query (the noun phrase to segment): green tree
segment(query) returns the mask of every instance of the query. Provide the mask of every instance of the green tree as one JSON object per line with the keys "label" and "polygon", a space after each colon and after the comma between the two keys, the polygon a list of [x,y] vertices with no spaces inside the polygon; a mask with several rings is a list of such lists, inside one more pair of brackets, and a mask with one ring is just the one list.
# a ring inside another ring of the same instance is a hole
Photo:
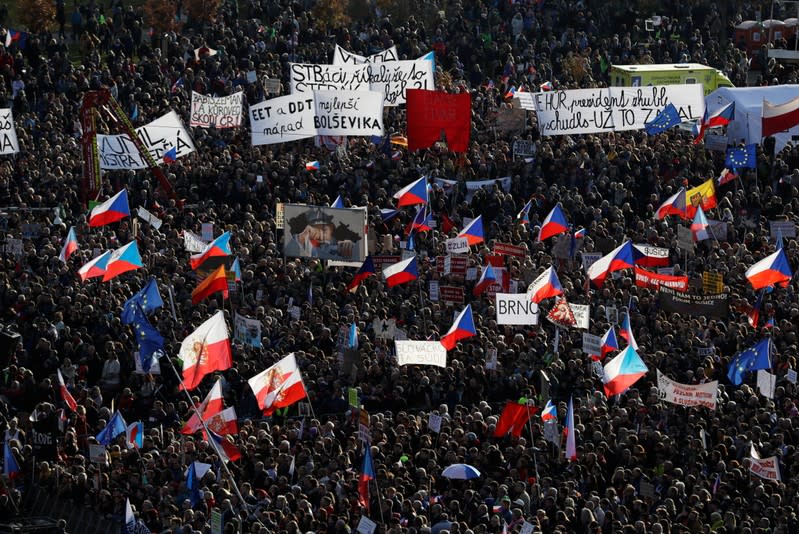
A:
{"label": "green tree", "polygon": [[54,3],[49,0],[18,0],[17,11],[20,22],[32,32],[36,33],[49,31],[55,26],[55,10]]}

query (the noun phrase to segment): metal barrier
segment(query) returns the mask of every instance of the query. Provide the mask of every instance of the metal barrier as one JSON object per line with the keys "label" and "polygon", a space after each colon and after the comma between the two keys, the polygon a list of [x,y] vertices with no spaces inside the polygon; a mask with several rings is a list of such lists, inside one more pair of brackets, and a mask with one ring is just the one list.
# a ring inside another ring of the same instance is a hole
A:
{"label": "metal barrier", "polygon": [[112,532],[119,531],[120,527],[119,522],[107,518],[84,506],[75,506],[70,499],[59,499],[56,494],[34,485],[26,489],[23,498],[22,509],[26,511],[27,515],[46,516],[56,520],[61,519],[66,520],[69,531],[80,532]]}

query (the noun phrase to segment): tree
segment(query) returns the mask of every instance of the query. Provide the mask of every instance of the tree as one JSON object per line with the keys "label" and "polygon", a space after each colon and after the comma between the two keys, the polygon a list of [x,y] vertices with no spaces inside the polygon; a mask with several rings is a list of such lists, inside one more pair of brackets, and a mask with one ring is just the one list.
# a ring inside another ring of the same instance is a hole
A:
{"label": "tree", "polygon": [[173,0],[147,0],[144,5],[145,21],[150,26],[159,34],[178,29],[179,24],[176,18],[176,6]]}
{"label": "tree", "polygon": [[54,27],[56,14],[55,10],[54,3],[49,0],[18,0],[17,11],[20,22],[32,32],[37,33],[50,31]]}
{"label": "tree", "polygon": [[312,10],[312,15],[315,22],[325,30],[332,29],[347,25],[351,22],[351,18],[348,13],[349,5],[349,0],[329,0],[316,3]]}
{"label": "tree", "polygon": [[214,18],[221,3],[221,0],[186,0],[184,3],[184,7],[187,14],[194,22],[209,22]]}

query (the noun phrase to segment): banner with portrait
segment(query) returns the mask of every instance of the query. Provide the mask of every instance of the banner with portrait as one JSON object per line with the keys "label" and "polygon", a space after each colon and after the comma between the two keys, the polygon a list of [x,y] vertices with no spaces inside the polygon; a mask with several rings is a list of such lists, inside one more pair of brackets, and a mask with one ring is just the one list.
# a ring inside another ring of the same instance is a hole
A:
{"label": "banner with portrait", "polygon": [[362,262],[366,256],[366,228],[367,224],[366,211],[360,208],[352,209],[342,209],[319,206],[284,204],[284,255],[288,257],[300,257],[353,262]]}

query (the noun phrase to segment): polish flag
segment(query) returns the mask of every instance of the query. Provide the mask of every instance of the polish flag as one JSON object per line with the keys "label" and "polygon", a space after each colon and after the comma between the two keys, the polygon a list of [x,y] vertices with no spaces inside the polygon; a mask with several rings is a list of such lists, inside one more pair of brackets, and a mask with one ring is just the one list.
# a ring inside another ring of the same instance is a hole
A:
{"label": "polish flag", "polygon": [[[205,398],[196,410],[202,415],[202,420],[207,422],[211,418],[223,410],[224,406],[221,384],[221,379],[218,379]],[[202,425],[196,411],[194,412],[179,433],[183,434],[190,435],[201,429]]]}
{"label": "polish flag", "polygon": [[234,407],[228,407],[205,421],[208,428],[214,432],[222,436],[229,435],[238,434],[238,430],[237,415]]}
{"label": "polish flag", "polygon": [[76,401],[67,388],[64,382],[60,369],[57,369],[57,377],[61,396],[63,400],[72,411],[75,412],[77,405]]}
{"label": "polish flag", "polygon": [[307,396],[302,379],[294,354],[292,353],[272,366],[248,380],[249,384],[264,415],[271,415],[275,409],[288,406],[302,399]]}
{"label": "polish flag", "polygon": [[183,362],[183,386],[189,390],[194,389],[202,380],[204,376],[215,371],[223,371],[230,368],[232,364],[231,350],[228,332],[223,312],[220,310],[183,340],[179,353],[179,357]]}

